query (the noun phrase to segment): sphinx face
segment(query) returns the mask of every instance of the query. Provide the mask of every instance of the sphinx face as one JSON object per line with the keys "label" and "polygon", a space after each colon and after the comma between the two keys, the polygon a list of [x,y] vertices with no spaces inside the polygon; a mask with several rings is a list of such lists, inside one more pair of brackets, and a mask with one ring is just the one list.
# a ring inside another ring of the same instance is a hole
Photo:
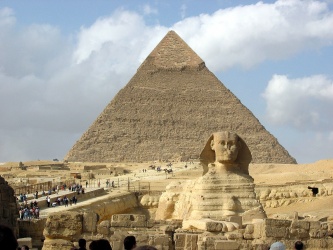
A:
{"label": "sphinx face", "polygon": [[216,162],[225,163],[232,163],[236,161],[240,147],[240,144],[238,136],[236,134],[227,132],[220,132],[214,134],[214,138],[211,142],[211,149],[215,151],[215,160]]}

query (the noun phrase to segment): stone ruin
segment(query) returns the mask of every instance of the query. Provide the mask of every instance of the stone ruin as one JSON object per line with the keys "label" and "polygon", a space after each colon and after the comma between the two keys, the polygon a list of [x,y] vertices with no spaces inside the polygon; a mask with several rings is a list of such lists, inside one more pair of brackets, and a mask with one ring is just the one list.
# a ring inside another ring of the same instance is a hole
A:
{"label": "stone ruin", "polygon": [[14,231],[15,235],[18,235],[18,226],[17,222],[18,214],[17,206],[13,188],[10,186],[8,184],[3,177],[0,176],[0,224],[5,225],[9,227]]}
{"label": "stone ruin", "polygon": [[251,153],[243,139],[234,133],[224,131],[211,134],[200,156],[201,163],[203,167],[203,175],[197,179],[181,183],[170,183],[166,190],[161,196],[139,195],[131,194],[121,197],[116,197],[111,201],[100,203],[90,207],[84,211],[55,213],[47,218],[43,234],[45,238],[43,250],[68,249],[80,238],[85,238],[88,242],[102,238],[109,240],[114,250],[123,250],[123,239],[129,235],[134,235],[137,240],[137,245],[152,245],[159,249],[194,250],[224,250],[267,249],[274,241],[282,241],[288,249],[293,249],[293,245],[296,240],[301,240],[308,250],[325,249],[333,249],[333,216],[320,221],[302,218],[296,213],[292,218],[277,219],[267,218],[259,199],[255,192],[253,180],[248,171],[248,165],[251,160]]}

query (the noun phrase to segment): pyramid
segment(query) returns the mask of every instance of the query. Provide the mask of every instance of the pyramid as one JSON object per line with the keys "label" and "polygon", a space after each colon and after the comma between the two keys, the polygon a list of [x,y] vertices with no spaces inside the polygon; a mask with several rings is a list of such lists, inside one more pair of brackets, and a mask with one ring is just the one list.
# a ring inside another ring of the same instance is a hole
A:
{"label": "pyramid", "polygon": [[222,131],[231,131],[236,133],[245,140],[252,154],[252,163],[296,163],[295,159],[278,143],[277,139],[266,130],[257,119],[240,101],[236,96],[219,81],[213,73],[209,71],[204,62],[174,31],[169,31],[138,69],[136,73],[128,83],[113,99],[90,127],[74,145],[66,155],[64,160],[82,162],[139,162],[157,160],[169,161],[183,159],[198,159],[201,149],[207,139],[213,132]]}

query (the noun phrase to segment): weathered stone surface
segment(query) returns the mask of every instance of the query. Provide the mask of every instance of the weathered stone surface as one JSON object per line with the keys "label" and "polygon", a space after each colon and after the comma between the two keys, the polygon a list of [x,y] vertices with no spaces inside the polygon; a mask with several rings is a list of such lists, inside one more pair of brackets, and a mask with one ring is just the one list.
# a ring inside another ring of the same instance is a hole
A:
{"label": "weathered stone surface", "polygon": [[26,237],[28,238],[18,238],[17,241],[19,246],[25,245],[29,247],[30,248],[32,248],[32,238],[30,237]]}
{"label": "weathered stone surface", "polygon": [[215,241],[215,249],[226,250],[235,250],[239,249],[240,243],[236,242],[237,241],[223,240],[218,240],[220,241]]}
{"label": "weathered stone surface", "polygon": [[127,228],[138,227],[146,227],[147,223],[146,215],[123,214],[115,214],[117,215],[113,215],[111,219],[111,227],[123,227]]}
{"label": "weathered stone surface", "polygon": [[44,242],[44,244],[42,250],[68,250],[72,248],[74,246],[72,242],[66,240],[60,239],[46,239]]}
{"label": "weathered stone surface", "polygon": [[[248,166],[251,161],[251,154],[245,142],[236,134],[224,131],[215,133],[209,138],[200,156],[200,159],[203,166],[203,176],[195,180],[191,180],[183,183],[173,182],[167,187],[166,192],[161,195],[160,200],[155,219],[159,220],[174,219],[184,219],[183,228],[190,228],[194,227],[204,230],[222,231],[226,232],[232,230],[227,225],[233,224],[221,221],[229,221],[241,217],[245,223],[250,222],[255,218],[259,219],[267,217],[254,191],[254,185],[252,177],[248,173]],[[210,222],[208,224],[206,219],[216,221],[216,223]]]}
{"label": "weathered stone surface", "polygon": [[175,239],[175,249],[178,250],[178,249],[181,250],[187,249],[192,250],[197,250],[198,248],[197,243],[198,239],[198,235],[194,234],[190,234],[178,233],[179,234],[175,234],[174,241]]}
{"label": "weathered stone surface", "polygon": [[76,240],[82,234],[82,224],[83,218],[82,214],[75,212],[69,212],[60,212],[49,215],[46,222],[43,234],[44,234],[45,238],[52,239]]}
{"label": "weathered stone surface", "polygon": [[43,244],[41,240],[43,238],[43,232],[45,224],[47,219],[45,218],[41,218],[38,220],[29,220],[31,221],[23,220],[18,220],[19,230],[19,236],[20,238],[31,237],[32,239],[32,245],[36,247],[41,247]]}
{"label": "weathered stone surface", "polygon": [[97,228],[97,223],[99,218],[98,214],[92,211],[88,211],[90,212],[84,212],[83,215],[83,231],[86,232],[96,232]]}
{"label": "weathered stone surface", "polygon": [[105,220],[107,221],[102,221],[97,227],[97,232],[98,234],[102,234],[104,236],[108,236],[110,234],[110,230],[111,224],[109,220]]}
{"label": "weathered stone surface", "polygon": [[159,200],[159,196],[145,195],[141,198],[140,203],[141,205],[146,208],[157,207],[158,207]]}
{"label": "weathered stone surface", "polygon": [[223,130],[234,131],[246,141],[252,153],[254,163],[296,163],[296,161],[260,123],[256,117],[208,70],[203,61],[174,31],[170,31],[145,60],[131,80],[113,99],[90,127],[75,144],[65,157],[67,161],[96,162],[133,161],[148,161],[154,159],[160,159],[165,160],[199,158],[200,146],[212,132]]}
{"label": "weathered stone surface", "polygon": [[233,231],[239,228],[239,225],[236,223],[224,221],[216,221],[208,219],[203,219],[199,220],[184,220],[183,223],[183,229],[189,229],[194,228],[206,231],[213,232],[226,232]]}
{"label": "weathered stone surface", "polygon": [[14,195],[14,191],[12,187],[8,185],[4,178],[0,176],[0,224],[10,227],[14,232],[16,236],[18,233],[18,226],[17,222],[18,214],[18,210],[15,196]]}

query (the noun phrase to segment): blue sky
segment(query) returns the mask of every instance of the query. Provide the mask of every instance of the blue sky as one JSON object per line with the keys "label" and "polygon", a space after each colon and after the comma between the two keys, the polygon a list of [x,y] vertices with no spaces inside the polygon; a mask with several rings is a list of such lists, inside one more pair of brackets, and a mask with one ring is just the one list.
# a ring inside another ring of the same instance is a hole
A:
{"label": "blue sky", "polygon": [[333,1],[304,1],[294,0],[272,1],[208,1],[201,0],[173,1],[82,1],[18,1],[0,1],[0,162],[58,158],[62,159],[74,143],[91,124],[119,90],[125,86],[145,58],[170,29],[175,30],[196,52],[206,62],[206,66],[223,82],[278,140],[299,163],[309,163],[324,159],[332,159],[333,148]]}

